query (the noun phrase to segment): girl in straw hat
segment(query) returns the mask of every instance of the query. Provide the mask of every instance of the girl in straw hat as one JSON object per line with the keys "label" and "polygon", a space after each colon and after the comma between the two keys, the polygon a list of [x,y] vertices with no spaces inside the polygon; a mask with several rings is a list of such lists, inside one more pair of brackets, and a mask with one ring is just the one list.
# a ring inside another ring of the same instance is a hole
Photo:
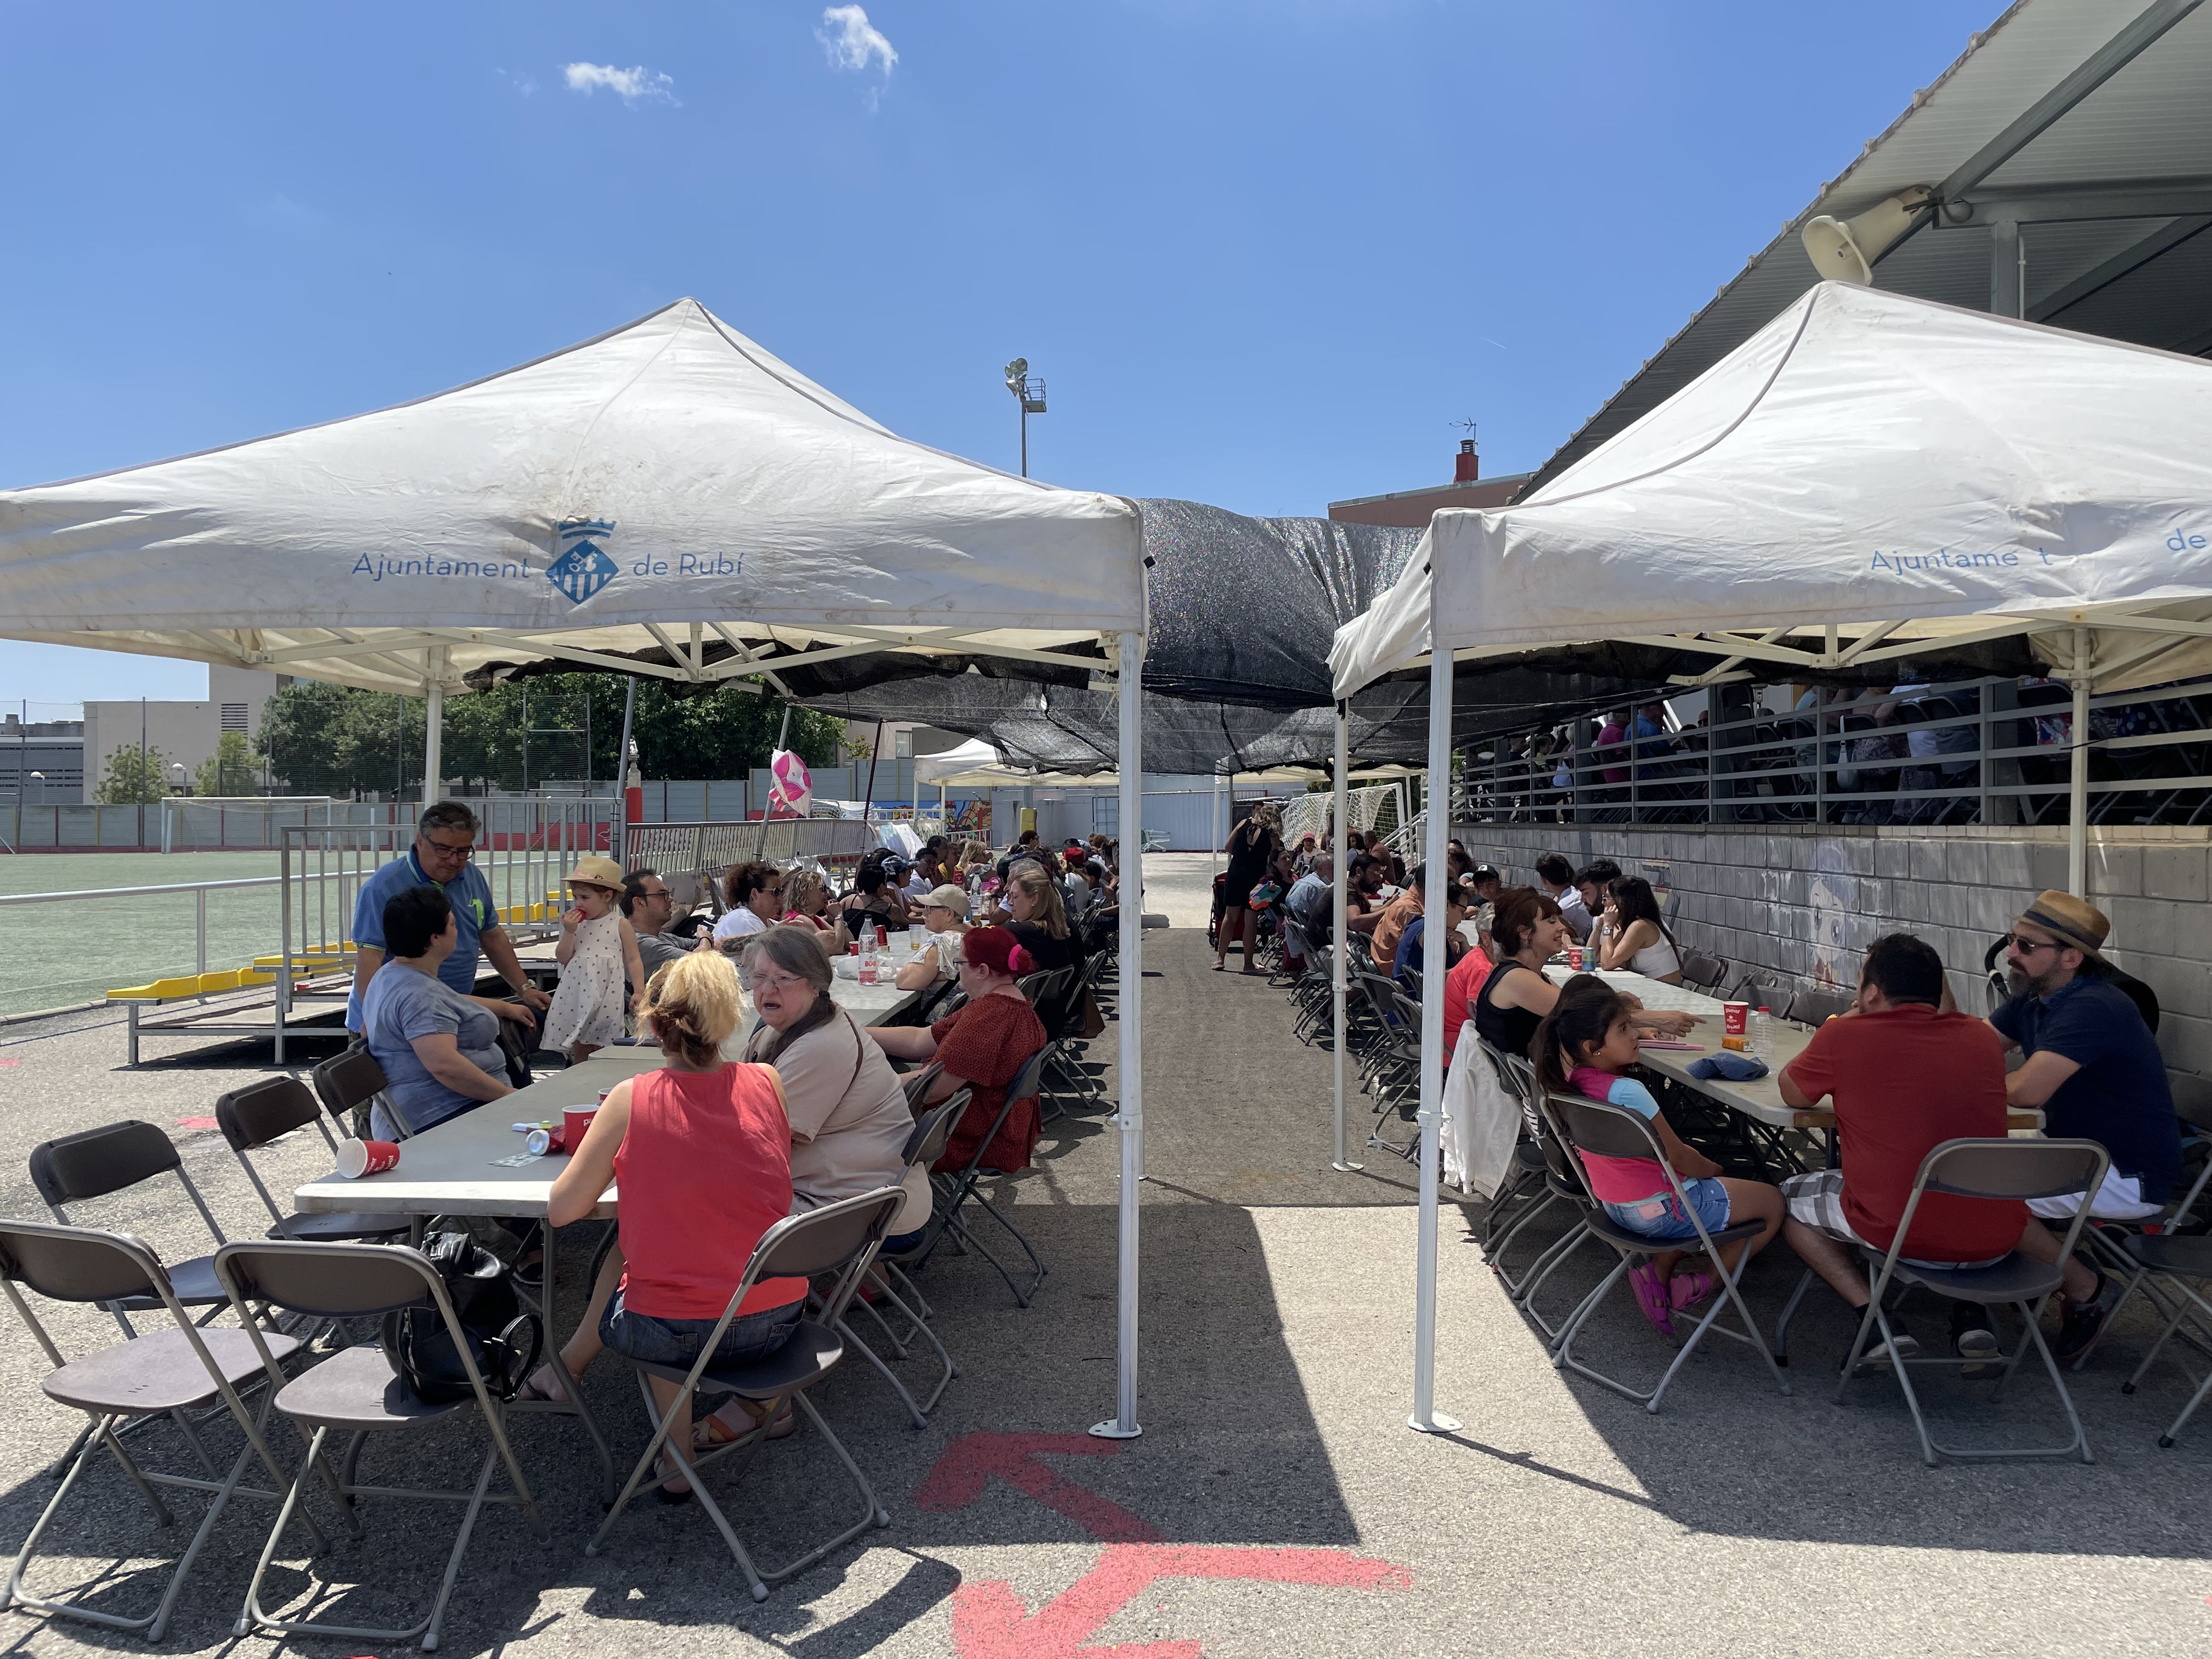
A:
{"label": "girl in straw hat", "polygon": [[600,1047],[626,1036],[624,981],[642,989],[646,983],[634,929],[616,907],[623,874],[613,860],[598,854],[582,857],[567,879],[575,903],[562,915],[562,932],[556,954],[563,971],[545,1020],[544,1044],[562,1049],[572,1061],[581,1061]]}

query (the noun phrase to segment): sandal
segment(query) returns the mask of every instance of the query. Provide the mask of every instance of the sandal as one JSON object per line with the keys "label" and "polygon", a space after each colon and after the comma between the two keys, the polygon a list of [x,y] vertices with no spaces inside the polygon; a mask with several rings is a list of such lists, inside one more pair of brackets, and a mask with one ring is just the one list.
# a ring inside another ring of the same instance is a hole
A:
{"label": "sandal", "polygon": [[[661,1504],[674,1505],[691,1501],[695,1494],[690,1481],[676,1462],[665,1449],[655,1456],[654,1473],[661,1479],[654,1489],[656,1498]],[[672,1486],[668,1483],[673,1480],[683,1480],[681,1487]]]}
{"label": "sandal", "polygon": [[1648,1261],[1632,1269],[1629,1277],[1639,1307],[1646,1317],[1662,1334],[1671,1338],[1674,1334],[1671,1315],[1672,1310],[1668,1281],[1661,1279],[1653,1267]]}
{"label": "sandal", "polygon": [[[693,1443],[695,1449],[704,1450],[735,1443],[758,1431],[763,1420],[750,1402],[735,1397],[730,1403],[694,1421]],[[797,1421],[790,1404],[785,1401],[764,1437],[770,1440],[784,1439],[796,1431]],[[745,1424],[739,1429],[722,1414],[734,1407]]]}
{"label": "sandal", "polygon": [[557,1370],[550,1363],[541,1365],[528,1376],[514,1395],[516,1401],[566,1403],[568,1399],[567,1389]]}
{"label": "sandal", "polygon": [[1672,1309],[1676,1312],[1687,1310],[1706,1300],[1718,1288],[1718,1282],[1713,1276],[1701,1272],[1676,1273],[1668,1282],[1668,1290]]}

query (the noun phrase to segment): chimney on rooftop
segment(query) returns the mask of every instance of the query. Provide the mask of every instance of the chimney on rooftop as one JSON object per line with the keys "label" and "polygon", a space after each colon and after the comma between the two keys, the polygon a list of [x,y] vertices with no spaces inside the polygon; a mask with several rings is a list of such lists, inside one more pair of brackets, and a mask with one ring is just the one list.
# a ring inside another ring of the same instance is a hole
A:
{"label": "chimney on rooftop", "polygon": [[1459,452],[1455,458],[1455,484],[1463,484],[1476,482],[1479,477],[1479,457],[1474,439],[1468,438],[1461,441]]}

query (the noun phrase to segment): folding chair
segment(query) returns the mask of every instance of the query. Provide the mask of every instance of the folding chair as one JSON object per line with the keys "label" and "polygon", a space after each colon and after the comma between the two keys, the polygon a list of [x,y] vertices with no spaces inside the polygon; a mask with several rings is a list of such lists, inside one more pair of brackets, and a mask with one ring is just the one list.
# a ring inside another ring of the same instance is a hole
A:
{"label": "folding chair", "polygon": [[[153,1179],[164,1172],[174,1173],[219,1248],[226,1242],[222,1229],[185,1168],[174,1145],[159,1127],[139,1121],[127,1121],[43,1142],[30,1153],[29,1171],[33,1185],[58,1224],[75,1225],[64,1206],[103,1197]],[[230,1304],[215,1275],[212,1256],[203,1255],[166,1269],[167,1296],[147,1292],[101,1300],[129,1337],[137,1334],[126,1314],[161,1309],[171,1297],[186,1307],[210,1309],[202,1323]]]}
{"label": "folding chair", "polygon": [[270,1079],[217,1097],[215,1111],[217,1126],[273,1219],[268,1237],[319,1241],[392,1242],[408,1237],[415,1218],[398,1213],[287,1213],[280,1208],[247,1155],[300,1128],[313,1125],[335,1156],[337,1146],[323,1120],[322,1109],[306,1086],[293,1076]]}
{"label": "folding chair", "polygon": [[[2170,1265],[2156,1276],[2143,1265],[2146,1259],[2131,1248],[2130,1240],[2138,1235],[2168,1236],[2193,1223],[2197,1205],[2212,1175],[2212,1084],[2189,1073],[2169,1074],[2176,1115],[2183,1133],[2185,1164],[2191,1155],[2197,1159],[2197,1171],[2189,1186],[2154,1216],[2136,1223],[2089,1217],[2081,1237],[2088,1255],[2100,1267],[2123,1276],[2124,1287],[2106,1316],[2103,1330],[2112,1330],[2123,1307],[2141,1289],[2164,1317],[2175,1320],[2185,1309],[2179,1298],[2168,1302],[2158,1290],[2166,1274],[2187,1271]],[[2078,1372],[2098,1346],[2094,1342],[2074,1360],[2071,1369]],[[2185,1250],[2179,1254],[2154,1252],[2162,1261],[2178,1263],[2190,1259]]]}
{"label": "folding chair", "polygon": [[372,1138],[374,1106],[382,1102],[395,1139],[407,1139],[407,1127],[383,1098],[389,1084],[380,1066],[363,1042],[356,1042],[339,1054],[319,1063],[309,1072],[313,1085],[325,1109],[356,1138]]}
{"label": "folding chair", "polygon": [[1794,992],[1781,1016],[1796,1024],[1817,1029],[1829,1018],[1841,1015],[1855,1006],[1856,997],[1850,994],[1831,988],[1809,988]]}
{"label": "folding chair", "polygon": [[[2119,1245],[2136,1273],[2135,1285],[2155,1280],[2177,1295],[2167,1324],[2121,1389],[2133,1395],[2172,1337],[2179,1334],[2202,1348],[2212,1342],[2212,1305],[2189,1282],[2212,1279],[2212,1237],[2163,1234],[2130,1234]],[[2185,1377],[2197,1386],[2178,1416],[2158,1437],[2161,1449],[2172,1448],[2186,1423],[2212,1389],[2212,1369],[2200,1382],[2183,1367]],[[2193,1329],[2184,1331],[2192,1315],[2198,1316]]]}
{"label": "folding chair", "polygon": [[[380,1344],[347,1347],[288,1382],[265,1333],[246,1327],[269,1377],[276,1409],[313,1437],[253,1571],[234,1632],[242,1638],[259,1630],[399,1644],[419,1636],[423,1651],[433,1650],[475,1524],[485,1504],[519,1504],[541,1538],[548,1533],[505,1433],[501,1403],[489,1392],[438,1272],[426,1256],[407,1246],[285,1240],[231,1243],[216,1253],[215,1271],[241,1315],[249,1302],[261,1302],[317,1318],[339,1320],[424,1307],[434,1307],[463,1361],[471,1395],[459,1401],[432,1403],[417,1399],[404,1387]],[[364,1535],[356,1499],[364,1497],[428,1498],[465,1503],[463,1517],[434,1599],[425,1617],[405,1628],[375,1629],[275,1617],[260,1607],[259,1592],[294,1512],[308,1520],[300,1498],[312,1471],[318,1473],[340,1500],[342,1515],[356,1540]],[[471,1491],[362,1485],[356,1479],[360,1455],[370,1436],[419,1433],[469,1415],[481,1413],[489,1443]],[[349,1437],[342,1477],[325,1461],[325,1448],[334,1431]],[[513,1490],[490,1492],[492,1474],[503,1463]]]}
{"label": "folding chair", "polygon": [[[1923,1160],[1891,1245],[1886,1251],[1862,1243],[1859,1252],[1868,1263],[1880,1265],[1834,1395],[1839,1404],[1875,1334],[1889,1345],[1894,1334],[1882,1302],[1892,1284],[1924,1288],[1944,1298],[1989,1307],[2010,1304],[2025,1323],[2025,1335],[2003,1364],[1996,1386],[2001,1390],[2032,1345],[2050,1375],[2072,1433],[2067,1443],[2049,1448],[1970,1449],[1943,1446],[1933,1439],[1909,1374],[1911,1367],[1960,1367],[1989,1363],[1980,1358],[1929,1355],[1891,1361],[1921,1441],[1923,1461],[1932,1468],[1941,1457],[1990,1461],[2077,1454],[2085,1463],[2094,1459],[2058,1367],[2039,1328],[2040,1311],[2063,1283],[2063,1267],[2037,1261],[2015,1249],[1985,1268],[1948,1268],[1915,1265],[1899,1255],[1923,1195],[1932,1193],[1972,1198],[2022,1200],[2098,1191],[2110,1158],[2102,1146],[2086,1139],[1953,1139],[1932,1149]],[[2065,1231],[2058,1261],[2069,1260],[2085,1224],[2088,1205],[2084,1202]],[[1786,1326],[1814,1275],[1807,1271],[1778,1322],[1778,1347],[1786,1340]]]}
{"label": "folding chair", "polygon": [[[1042,1076],[1044,1050],[1030,1057],[1008,1086],[1004,1101],[990,1128],[963,1170],[942,1173],[935,1182],[938,1195],[927,1236],[898,1266],[924,1267],[947,1233],[963,1248],[971,1246],[999,1272],[1020,1307],[1026,1308],[1048,1271],[1023,1234],[978,1188],[983,1172],[981,1161],[1015,1107],[1022,1099],[1035,1097]],[[971,1204],[977,1206],[1011,1235],[1028,1257],[1036,1277],[1028,1291],[1024,1291],[1001,1261],[960,1220],[960,1210]]]}
{"label": "folding chair", "polygon": [[[1562,1326],[1553,1362],[1638,1401],[1655,1414],[1673,1380],[1709,1333],[1728,1337],[1756,1348],[1784,1395],[1793,1392],[1741,1295],[1741,1258],[1733,1273],[1723,1263],[1718,1247],[1762,1233],[1766,1224],[1757,1218],[1710,1231],[1688,1200],[1651,1127],[1638,1113],[1569,1094],[1546,1091],[1541,1101],[1553,1129],[1577,1155],[1572,1164],[1591,1204],[1583,1223],[1590,1232],[1613,1248],[1620,1258],[1613,1268]],[[1573,1355],[1574,1340],[1614,1285],[1625,1280],[1632,1266],[1666,1249],[1705,1253],[1722,1287],[1656,1386],[1644,1393],[1585,1364]],[[1630,1231],[1613,1221],[1589,1186],[1580,1159],[1586,1155],[1651,1160],[1665,1176],[1668,1190],[1691,1220],[1695,1237],[1663,1241]],[[1743,1328],[1737,1329],[1716,1323],[1724,1307],[1735,1306]]]}
{"label": "folding chair", "polygon": [[[867,1283],[911,1324],[907,1341],[918,1335],[928,1343],[943,1364],[944,1371],[927,1401],[918,1403],[903,1382],[842,1317],[835,1328],[884,1377],[906,1407],[917,1430],[927,1428],[928,1416],[957,1372],[951,1357],[927,1323],[928,1306],[899,1268],[899,1259],[880,1251],[870,1267]],[[931,1109],[915,1123],[902,1152],[905,1170],[926,1169],[942,1157],[954,1122],[970,1102],[970,1092],[963,1089]],[[876,1321],[898,1358],[906,1358],[906,1345],[865,1297],[854,1304]],[[907,1285],[912,1301],[892,1283],[894,1275]]]}
{"label": "folding chair", "polygon": [[1723,1000],[1747,1001],[1754,1010],[1763,1006],[1771,1009],[1787,1005],[1791,994],[1786,981],[1778,975],[1767,970],[1751,970],[1741,975]]}
{"label": "folding chair", "polygon": [[[86,1413],[89,1426],[58,1487],[24,1538],[9,1578],[5,1604],[162,1638],[189,1574],[234,1493],[277,1500],[280,1491],[240,1485],[250,1462],[258,1458],[278,1489],[287,1483],[264,1437],[270,1396],[249,1416],[237,1390],[262,1375],[264,1351],[273,1364],[295,1352],[299,1344],[286,1336],[196,1328],[153,1251],[128,1236],[63,1224],[0,1220],[0,1286],[53,1367],[40,1385],[49,1398]],[[153,1613],[134,1618],[29,1592],[23,1581],[40,1540],[99,1449],[111,1454],[165,1528],[174,1518],[155,1487],[179,1487],[213,1494],[208,1510],[177,1564]],[[17,1288],[19,1283],[54,1301],[160,1306],[169,1315],[173,1328],[125,1340],[68,1362]],[[115,1425],[162,1415],[176,1421],[207,1479],[143,1468],[125,1449]],[[187,1413],[221,1401],[243,1431],[246,1443],[221,1477]]]}
{"label": "folding chair", "polygon": [[[1547,1126],[1537,1103],[1540,1092],[1532,1065],[1522,1056],[1505,1054],[1478,1037],[1479,1047],[1505,1093],[1521,1107],[1528,1132],[1516,1146],[1516,1170],[1513,1179],[1501,1189],[1487,1218],[1486,1258],[1514,1302],[1520,1303],[1549,1341],[1556,1341],[1559,1328],[1536,1315],[1528,1301],[1553,1269],[1593,1237],[1582,1218],[1590,1202],[1565,1152]],[[1577,1212],[1577,1223],[1539,1254],[1516,1279],[1503,1264],[1504,1253],[1524,1227],[1559,1202]],[[1510,1225],[1498,1233],[1509,1201],[1521,1206]]]}
{"label": "folding chair", "polygon": [[[592,1557],[634,1495],[652,1478],[655,1461],[678,1418],[698,1390],[734,1394],[763,1407],[759,1427],[736,1440],[708,1450],[678,1450],[689,1483],[744,1574],[756,1602],[766,1600],[769,1583],[781,1583],[874,1527],[888,1527],[890,1518],[863,1473],[806,1393],[842,1362],[843,1316],[902,1200],[900,1188],[886,1188],[780,1220],[762,1237],[721,1317],[689,1369],[629,1360],[654,1425],[653,1435],[620,1493],[585,1550]],[[781,1567],[758,1569],[702,1479],[705,1470],[731,1451],[759,1449],[786,1401],[794,1404],[827,1443],[864,1496],[865,1510],[858,1522]],[[820,1321],[801,1319],[784,1346],[762,1359],[726,1368],[713,1366],[714,1350],[749,1291],[765,1278],[836,1276],[832,1290],[821,1299]],[[648,1376],[678,1385],[679,1393],[664,1415],[653,1402]]]}
{"label": "folding chair", "polygon": [[1689,987],[1716,994],[1726,975],[1728,964],[1723,957],[1691,951],[1684,955],[1682,969],[1683,982]]}

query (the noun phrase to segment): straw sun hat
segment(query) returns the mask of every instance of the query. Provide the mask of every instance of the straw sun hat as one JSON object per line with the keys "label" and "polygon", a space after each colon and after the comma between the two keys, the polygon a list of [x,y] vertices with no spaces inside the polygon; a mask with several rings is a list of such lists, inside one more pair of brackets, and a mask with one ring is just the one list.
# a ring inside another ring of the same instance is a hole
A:
{"label": "straw sun hat", "polygon": [[2047,890],[2039,894],[2020,919],[2050,933],[2062,944],[2079,950],[2090,958],[2101,960],[2101,947],[2110,932],[2110,923],[2105,914],[2079,897],[2058,890]]}

